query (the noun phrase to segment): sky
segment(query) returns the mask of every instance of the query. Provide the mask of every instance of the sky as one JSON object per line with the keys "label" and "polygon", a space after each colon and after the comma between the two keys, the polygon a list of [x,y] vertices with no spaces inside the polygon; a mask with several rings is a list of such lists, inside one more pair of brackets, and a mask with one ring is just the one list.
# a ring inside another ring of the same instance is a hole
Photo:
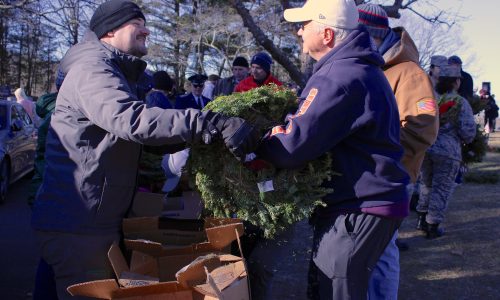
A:
{"label": "sky", "polygon": [[[496,1],[486,0],[465,0],[461,1],[453,0],[437,0],[438,4],[444,8],[461,6],[459,14],[468,18],[460,23],[463,29],[461,39],[467,43],[469,47],[461,53],[456,53],[462,58],[464,70],[469,72],[473,77],[475,87],[481,88],[481,82],[486,81],[491,82],[491,92],[500,98],[500,25],[498,24],[498,10],[492,7]],[[467,63],[467,58],[474,57],[473,65]]]}

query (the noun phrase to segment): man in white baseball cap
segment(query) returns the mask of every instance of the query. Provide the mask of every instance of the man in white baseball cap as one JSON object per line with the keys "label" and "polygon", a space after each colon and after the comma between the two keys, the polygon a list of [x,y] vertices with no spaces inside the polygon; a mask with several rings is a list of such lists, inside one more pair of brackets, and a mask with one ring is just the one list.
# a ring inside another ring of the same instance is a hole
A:
{"label": "man in white baseball cap", "polygon": [[303,51],[317,61],[312,74],[301,94],[299,108],[295,114],[287,117],[283,124],[272,129],[257,151],[258,156],[279,168],[295,168],[326,153],[333,157],[332,172],[342,174],[324,182],[324,186],[332,188],[333,192],[322,199],[327,206],[317,208],[313,217],[314,233],[310,274],[310,298],[315,299],[366,299],[368,284],[372,269],[387,246],[403,218],[408,215],[408,200],[406,187],[410,179],[401,164],[402,148],[399,142],[399,132],[400,128],[398,110],[393,92],[381,68],[385,61],[373,46],[366,28],[358,25],[358,13],[354,0],[309,0],[303,7],[285,10],[284,17],[289,22],[304,22],[297,33],[303,39]]}

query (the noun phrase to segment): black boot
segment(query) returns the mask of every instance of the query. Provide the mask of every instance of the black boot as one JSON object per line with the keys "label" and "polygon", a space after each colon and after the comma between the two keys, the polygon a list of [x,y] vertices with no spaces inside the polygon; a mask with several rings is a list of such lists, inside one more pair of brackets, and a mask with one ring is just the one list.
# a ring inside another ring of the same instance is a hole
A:
{"label": "black boot", "polygon": [[441,228],[439,228],[439,223],[437,224],[428,224],[427,227],[427,233],[426,238],[429,239],[434,239],[440,237],[444,234],[444,230]]}
{"label": "black boot", "polygon": [[428,223],[426,221],[426,217],[427,213],[423,212],[417,212],[418,215],[417,220],[416,229],[419,230],[423,231],[427,231],[428,227]]}

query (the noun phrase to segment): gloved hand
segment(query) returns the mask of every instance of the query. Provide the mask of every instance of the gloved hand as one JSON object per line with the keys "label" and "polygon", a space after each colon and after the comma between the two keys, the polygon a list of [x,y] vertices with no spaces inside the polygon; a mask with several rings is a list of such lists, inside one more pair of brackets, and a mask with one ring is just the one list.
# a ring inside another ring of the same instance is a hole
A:
{"label": "gloved hand", "polygon": [[[222,138],[226,146],[235,157],[240,161],[244,161],[246,154],[254,151],[258,146],[260,139],[260,134],[258,128],[241,118],[235,117],[228,117],[215,113],[209,113],[207,116],[211,124],[215,127]],[[213,133],[213,128],[208,131]]]}

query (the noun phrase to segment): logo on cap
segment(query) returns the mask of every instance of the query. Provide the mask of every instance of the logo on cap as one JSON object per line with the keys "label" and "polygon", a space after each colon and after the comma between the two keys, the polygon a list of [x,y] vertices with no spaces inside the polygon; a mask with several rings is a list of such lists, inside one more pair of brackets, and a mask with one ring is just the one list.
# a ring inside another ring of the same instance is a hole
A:
{"label": "logo on cap", "polygon": [[319,13],[319,17],[318,15],[319,19],[326,19],[326,17],[324,15],[320,14]]}

